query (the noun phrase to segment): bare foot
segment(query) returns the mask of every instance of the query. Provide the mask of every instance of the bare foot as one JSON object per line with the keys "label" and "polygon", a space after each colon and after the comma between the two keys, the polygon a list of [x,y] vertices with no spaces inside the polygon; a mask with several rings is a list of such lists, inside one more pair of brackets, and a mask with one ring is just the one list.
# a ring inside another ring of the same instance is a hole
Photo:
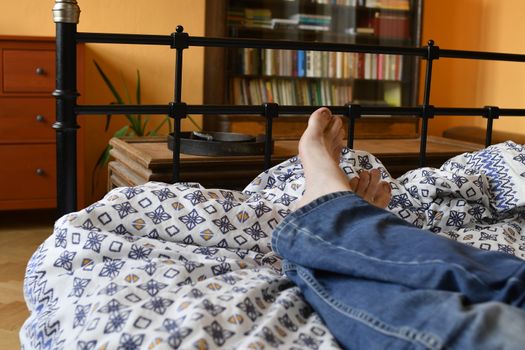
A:
{"label": "bare foot", "polygon": [[323,107],[315,111],[309,118],[308,125],[299,142],[299,156],[303,165],[306,181],[306,191],[296,205],[296,208],[303,206],[315,199],[329,193],[341,191],[352,191],[348,179],[339,167],[339,155],[341,151],[343,142],[344,132],[341,117],[333,117],[329,109]]}
{"label": "bare foot", "polygon": [[308,125],[299,142],[299,154],[304,170],[306,181],[306,188],[303,195],[296,205],[296,210],[317,198],[330,193],[341,191],[354,191],[371,204],[384,208],[388,205],[391,196],[390,187],[386,182],[381,181],[380,173],[378,169],[362,172],[355,178],[350,181],[339,167],[339,158],[343,143],[344,132],[341,118],[332,116],[330,110],[324,107],[315,111],[309,118]]}
{"label": "bare foot", "polygon": [[371,204],[381,208],[386,208],[392,198],[390,185],[386,182],[381,180],[381,172],[377,169],[373,169],[369,171],[364,170],[359,173],[357,177],[352,178],[350,181],[350,186],[355,193]]}

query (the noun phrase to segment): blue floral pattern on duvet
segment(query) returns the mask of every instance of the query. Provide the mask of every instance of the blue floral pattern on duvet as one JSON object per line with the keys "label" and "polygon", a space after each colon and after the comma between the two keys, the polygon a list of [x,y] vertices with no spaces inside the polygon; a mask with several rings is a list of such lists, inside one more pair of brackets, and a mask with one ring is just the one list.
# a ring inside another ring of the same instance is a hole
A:
{"label": "blue floral pattern on duvet", "polygon": [[[289,212],[304,190],[303,168],[297,156],[261,174],[243,192],[203,188],[197,184],[167,184],[151,182],[141,186],[115,189],[98,202],[76,213],[68,214],[57,221],[53,233],[36,251],[27,266],[24,291],[31,314],[21,329],[21,341],[23,349],[207,349],[214,348],[235,349],[339,349],[338,345],[322,321],[303,299],[299,291],[281,273],[280,259],[272,253],[270,245],[272,231]],[[460,155],[446,162],[440,169],[422,168],[393,179],[377,158],[366,152],[344,149],[341,156],[341,167],[351,179],[362,169],[380,168],[384,179],[391,184],[393,197],[388,209],[405,220],[435,233],[482,249],[502,251],[525,259],[524,207],[525,195],[525,153],[522,146],[508,142],[476,152]]]}

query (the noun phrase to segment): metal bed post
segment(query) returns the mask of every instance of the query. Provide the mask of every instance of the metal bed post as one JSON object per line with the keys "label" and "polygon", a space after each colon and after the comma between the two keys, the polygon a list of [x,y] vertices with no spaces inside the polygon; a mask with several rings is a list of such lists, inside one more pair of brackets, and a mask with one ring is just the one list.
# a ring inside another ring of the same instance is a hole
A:
{"label": "metal bed post", "polygon": [[188,34],[184,32],[183,26],[178,25],[175,33],[172,33],[172,40],[171,48],[176,48],[175,78],[174,102],[170,103],[170,112],[169,116],[174,119],[173,146],[172,182],[174,183],[179,181],[180,177],[180,147],[181,119],[186,118],[187,114],[187,105],[181,102],[182,100],[182,74],[183,54],[183,50],[189,47],[188,40]]}
{"label": "metal bed post", "polygon": [[493,120],[499,118],[500,112],[499,108],[494,106],[485,106],[485,112],[483,115],[484,118],[487,118],[487,125],[486,132],[485,147],[486,147],[490,146],[492,142]]}
{"label": "metal bed post", "polygon": [[439,47],[434,45],[434,41],[429,39],[427,47],[427,54],[424,58],[427,60],[425,80],[425,84],[423,104],[421,114],[422,122],[421,131],[419,163],[419,166],[422,167],[426,165],[426,150],[428,134],[428,119],[433,118],[434,116],[434,107],[429,104],[430,98],[430,94],[432,71],[432,66],[433,60],[439,58]]}
{"label": "metal bed post", "polygon": [[53,93],[56,99],[56,122],[52,125],[56,132],[56,156],[57,178],[57,215],[61,216],[77,209],[77,166],[76,143],[78,127],[76,117],[75,109],[78,93],[76,89],[76,37],[77,25],[79,20],[80,10],[76,0],[56,0],[52,11],[54,21],[56,25],[56,88]]}
{"label": "metal bed post", "polygon": [[266,119],[265,132],[265,142],[264,149],[265,147],[264,162],[264,170],[268,170],[271,166],[272,146],[273,120],[273,119],[278,117],[278,104],[274,103],[263,103],[263,115]]}
{"label": "metal bed post", "polygon": [[346,115],[348,119],[347,142],[347,147],[349,148],[353,148],[353,145],[355,133],[355,125],[356,119],[360,118],[361,116],[361,106],[358,104],[347,104],[346,107]]}

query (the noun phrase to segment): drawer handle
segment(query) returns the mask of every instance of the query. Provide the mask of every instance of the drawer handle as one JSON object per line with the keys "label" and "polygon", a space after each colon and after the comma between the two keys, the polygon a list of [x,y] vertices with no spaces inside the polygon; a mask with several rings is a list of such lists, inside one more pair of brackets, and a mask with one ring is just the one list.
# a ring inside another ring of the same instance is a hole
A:
{"label": "drawer handle", "polygon": [[37,168],[36,171],[36,175],[39,176],[44,176],[45,174],[45,173],[44,169],[40,168]]}
{"label": "drawer handle", "polygon": [[37,115],[36,117],[36,121],[39,122],[43,122],[45,121],[45,117],[42,115]]}
{"label": "drawer handle", "polygon": [[37,75],[44,75],[45,73],[45,72],[44,68],[40,67],[37,67],[35,71]]}

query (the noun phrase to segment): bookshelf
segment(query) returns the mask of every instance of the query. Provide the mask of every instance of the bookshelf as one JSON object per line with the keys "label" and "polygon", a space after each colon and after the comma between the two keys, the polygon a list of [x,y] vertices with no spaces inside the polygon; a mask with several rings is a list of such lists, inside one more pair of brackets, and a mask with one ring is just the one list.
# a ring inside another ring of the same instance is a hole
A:
{"label": "bookshelf", "polygon": [[[205,103],[216,104],[260,104],[266,102],[274,102],[284,105],[343,105],[347,103],[358,103],[364,105],[379,105],[402,106],[417,105],[419,62],[416,58],[382,54],[327,52],[300,50],[254,49],[229,49],[205,48]],[[206,4],[206,36],[276,39],[398,46],[420,46],[422,0],[208,0]],[[396,117],[384,116],[359,119],[356,126],[356,137],[361,138],[407,137],[418,136],[418,122],[416,117]],[[220,116],[205,119],[204,128],[208,130],[242,132],[252,134],[262,133],[264,129],[264,119],[251,116]],[[276,139],[297,138],[304,130],[306,117],[284,116],[274,121],[274,135]]]}

